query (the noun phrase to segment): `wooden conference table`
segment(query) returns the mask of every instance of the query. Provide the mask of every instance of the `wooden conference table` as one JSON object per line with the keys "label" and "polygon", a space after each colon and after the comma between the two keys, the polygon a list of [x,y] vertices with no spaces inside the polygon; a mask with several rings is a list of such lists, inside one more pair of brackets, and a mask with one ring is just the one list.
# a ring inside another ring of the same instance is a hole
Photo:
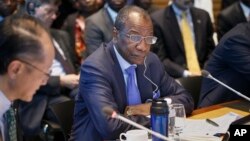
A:
{"label": "wooden conference table", "polygon": [[215,118],[226,114],[230,112],[233,112],[238,114],[242,116],[243,117],[250,114],[250,102],[241,100],[237,100],[233,101],[220,104],[207,107],[194,110],[192,114],[187,118],[194,119],[198,119],[211,118]]}

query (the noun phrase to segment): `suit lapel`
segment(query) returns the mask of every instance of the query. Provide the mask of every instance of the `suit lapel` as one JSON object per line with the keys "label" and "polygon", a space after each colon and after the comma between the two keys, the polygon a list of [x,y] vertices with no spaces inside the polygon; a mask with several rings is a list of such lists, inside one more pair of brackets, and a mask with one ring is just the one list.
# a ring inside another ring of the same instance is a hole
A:
{"label": "suit lapel", "polygon": [[[153,93],[152,84],[143,76],[145,68],[144,65],[137,65],[136,72],[137,80],[138,90],[139,88],[142,103],[144,103],[148,98],[152,99],[153,97]],[[150,77],[150,71],[148,68],[146,71],[146,75],[149,79]]]}
{"label": "suit lapel", "polygon": [[124,108],[125,108],[127,104],[125,81],[123,75],[123,73],[120,66],[117,58],[113,47],[113,43],[111,41],[107,46],[111,57],[113,61],[112,62],[113,68],[112,66],[113,70],[113,74],[114,73],[113,75],[116,77],[117,81],[115,82],[119,84],[115,84],[119,86],[120,86],[120,93],[115,94],[114,96],[118,104],[119,109],[120,111],[124,111],[123,107]]}
{"label": "suit lapel", "polygon": [[172,27],[170,29],[171,33],[174,37],[174,39],[177,39],[178,47],[184,52],[185,52],[184,49],[184,45],[183,40],[179,40],[182,39],[181,31],[177,20],[173,9],[172,6],[169,6],[166,10],[165,16],[166,14],[166,19],[165,23],[167,23],[166,26],[166,28]]}
{"label": "suit lapel", "polygon": [[108,32],[105,33],[107,37],[107,39],[112,39],[112,35],[113,27],[114,24],[110,15],[108,12],[107,8],[104,8],[103,11],[103,19],[106,21],[104,23],[107,28],[106,28]]}
{"label": "suit lapel", "polygon": [[240,5],[240,2],[238,2],[236,6],[235,5],[236,11],[239,11],[234,13],[238,15],[234,16],[239,18],[237,19],[239,20],[233,20],[236,22],[235,25],[238,23],[243,22],[247,22],[247,20],[244,14],[243,10]]}
{"label": "suit lapel", "polygon": [[60,47],[60,50],[61,48],[66,58],[65,62],[66,61],[69,66],[70,64],[69,68],[70,67],[72,68],[74,72],[71,73],[75,73],[75,69],[73,64],[72,63],[70,59],[71,59],[70,56],[69,51],[68,51],[66,46],[64,45],[64,41],[62,41],[63,39],[61,37],[60,33],[55,30],[51,30],[51,33],[53,37],[56,41]]}
{"label": "suit lapel", "polygon": [[190,11],[192,18],[194,32],[195,40],[195,46],[197,54],[197,58],[198,57],[200,56],[198,55],[201,49],[201,43],[202,39],[201,37],[203,36],[202,33],[203,35],[202,30],[202,24],[203,20],[202,22],[201,17],[199,17],[199,14],[195,12],[193,8],[191,8]]}

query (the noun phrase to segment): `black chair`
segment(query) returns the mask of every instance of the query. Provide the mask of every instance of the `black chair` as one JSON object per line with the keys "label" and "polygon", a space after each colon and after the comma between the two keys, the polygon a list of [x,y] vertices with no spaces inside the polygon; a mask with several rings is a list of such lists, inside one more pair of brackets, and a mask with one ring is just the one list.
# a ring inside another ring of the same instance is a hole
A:
{"label": "black chair", "polygon": [[194,105],[196,110],[198,104],[200,93],[201,88],[202,76],[194,76],[192,77],[185,77],[176,79],[177,81],[178,82],[191,94],[194,100]]}
{"label": "black chair", "polygon": [[55,141],[67,141],[69,138],[71,130],[71,127],[73,123],[73,119],[74,107],[75,104],[73,100],[69,100],[71,101],[67,101],[51,105],[50,106],[51,112],[55,115],[57,122],[58,123],[52,122],[54,121],[43,120],[43,131],[45,135],[45,140],[48,141],[52,140]]}

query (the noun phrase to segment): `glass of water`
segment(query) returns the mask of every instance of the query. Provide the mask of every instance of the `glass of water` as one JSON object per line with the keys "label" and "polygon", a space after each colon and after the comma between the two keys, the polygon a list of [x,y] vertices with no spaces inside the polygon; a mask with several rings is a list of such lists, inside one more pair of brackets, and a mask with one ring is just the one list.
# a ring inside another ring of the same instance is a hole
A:
{"label": "glass of water", "polygon": [[186,116],[185,109],[183,104],[173,104],[169,105],[170,112],[169,117],[169,134],[171,138],[171,136],[178,140],[179,138],[180,140],[180,134],[184,132],[183,131],[185,127]]}

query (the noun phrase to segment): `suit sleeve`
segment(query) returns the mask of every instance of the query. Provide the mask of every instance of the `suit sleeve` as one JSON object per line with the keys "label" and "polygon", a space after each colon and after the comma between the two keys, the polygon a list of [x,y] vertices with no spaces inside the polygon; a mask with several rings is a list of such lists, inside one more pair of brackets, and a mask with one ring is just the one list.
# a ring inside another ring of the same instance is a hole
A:
{"label": "suit sleeve", "polygon": [[[134,127],[122,121],[115,119],[113,119],[103,114],[102,109],[102,108],[107,106],[111,107],[118,112],[118,105],[117,105],[113,95],[116,95],[113,91],[113,85],[111,84],[110,77],[112,77],[110,73],[106,72],[103,71],[103,68],[98,67],[100,68],[95,67],[90,64],[87,64],[86,61],[81,70],[80,89],[80,95],[84,100],[89,113],[90,118],[96,129],[102,137],[104,139],[110,140],[111,139],[115,139],[119,138],[120,133],[134,128]],[[149,126],[149,120],[147,117],[143,116],[129,116],[128,118],[144,126]]]}
{"label": "suit sleeve", "polygon": [[205,14],[208,16],[206,16],[208,20],[207,21],[206,28],[207,38],[205,38],[206,42],[206,56],[204,64],[203,62],[203,68],[210,57],[211,55],[211,54],[215,48],[215,45],[213,37],[214,31],[213,25],[212,24],[211,19],[208,13]]}
{"label": "suit sleeve", "polygon": [[218,15],[217,28],[217,32],[218,42],[222,37],[223,35],[229,31],[232,27],[229,23],[231,22],[227,20],[226,16],[222,13]]}
{"label": "suit sleeve", "polygon": [[[188,115],[192,113],[194,106],[193,98],[192,97],[181,85],[176,82],[176,80],[169,76],[164,70],[164,69],[157,57],[155,61],[154,59],[154,63],[150,64],[152,65],[151,68],[152,69],[158,68],[157,70],[157,74],[160,74],[153,77],[154,82],[155,82],[158,84],[161,94],[163,98],[168,97],[172,99],[172,103],[180,103],[184,105],[186,113]],[[154,72],[156,71],[152,70],[150,71]]]}

